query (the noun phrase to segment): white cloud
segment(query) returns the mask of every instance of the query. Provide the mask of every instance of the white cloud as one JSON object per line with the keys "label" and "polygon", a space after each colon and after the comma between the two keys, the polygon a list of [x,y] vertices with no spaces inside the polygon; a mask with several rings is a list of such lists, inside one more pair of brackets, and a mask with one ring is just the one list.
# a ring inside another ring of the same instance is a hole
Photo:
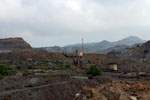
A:
{"label": "white cloud", "polygon": [[[86,39],[88,42],[95,41],[99,41],[103,39],[107,39],[114,40],[122,38],[128,35],[137,35],[143,38],[147,39],[147,36],[143,35],[143,31],[146,35],[150,32],[149,28],[150,28],[150,0],[0,0],[0,37],[18,36],[22,36],[34,46],[57,45],[61,45],[77,41],[81,37],[88,38]],[[45,39],[45,42],[41,41]],[[71,39],[69,38],[74,37]],[[117,37],[111,37],[116,36]]]}

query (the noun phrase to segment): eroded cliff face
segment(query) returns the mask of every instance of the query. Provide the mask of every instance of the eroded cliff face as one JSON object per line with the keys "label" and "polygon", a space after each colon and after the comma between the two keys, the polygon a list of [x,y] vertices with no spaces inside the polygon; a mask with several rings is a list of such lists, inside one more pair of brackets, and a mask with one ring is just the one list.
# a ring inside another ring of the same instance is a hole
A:
{"label": "eroded cliff face", "polygon": [[0,39],[0,50],[20,50],[27,49],[31,49],[31,47],[27,42],[22,39],[24,38],[22,38],[18,37],[20,38],[12,38]]}

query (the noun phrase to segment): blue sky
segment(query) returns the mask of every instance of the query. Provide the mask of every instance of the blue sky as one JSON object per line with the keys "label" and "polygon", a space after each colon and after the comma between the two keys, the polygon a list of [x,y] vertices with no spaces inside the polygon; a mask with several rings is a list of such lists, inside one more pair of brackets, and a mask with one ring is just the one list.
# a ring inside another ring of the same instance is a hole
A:
{"label": "blue sky", "polygon": [[150,39],[150,0],[0,0],[0,38],[13,37],[22,37],[34,47],[49,46],[59,45],[61,46],[69,44],[76,43],[80,42],[82,37],[84,38],[85,42],[98,42],[104,40],[115,41],[127,37],[131,35],[133,36],[137,36],[143,39],[148,40]]}

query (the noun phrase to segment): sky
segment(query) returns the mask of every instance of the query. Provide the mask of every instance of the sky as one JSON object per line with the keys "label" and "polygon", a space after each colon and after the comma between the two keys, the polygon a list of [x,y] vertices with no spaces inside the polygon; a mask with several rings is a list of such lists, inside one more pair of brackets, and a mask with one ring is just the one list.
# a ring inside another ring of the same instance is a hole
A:
{"label": "sky", "polygon": [[141,38],[146,40],[150,40],[150,0],[0,0],[0,38],[17,37],[22,37],[29,43],[34,47],[54,46],[56,45],[60,46],[77,43],[81,42],[81,40],[83,37],[85,42],[99,42],[103,40],[116,41],[132,35],[133,36],[137,36]]}

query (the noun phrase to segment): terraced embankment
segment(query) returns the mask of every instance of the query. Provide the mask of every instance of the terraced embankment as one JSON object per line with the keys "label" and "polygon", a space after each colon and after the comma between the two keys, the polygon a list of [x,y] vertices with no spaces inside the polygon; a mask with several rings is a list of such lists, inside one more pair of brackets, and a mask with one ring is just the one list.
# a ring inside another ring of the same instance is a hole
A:
{"label": "terraced embankment", "polygon": [[[99,77],[95,79],[91,80],[86,79],[86,78],[63,76],[52,76],[48,75],[50,76],[33,76],[29,78],[30,77],[17,78],[9,78],[4,80],[0,80],[1,89],[0,96],[0,100],[71,100],[76,97],[74,95],[82,89],[82,86],[93,87],[94,87],[100,84],[110,82],[110,80],[104,77]],[[10,87],[9,85],[10,83]]]}

